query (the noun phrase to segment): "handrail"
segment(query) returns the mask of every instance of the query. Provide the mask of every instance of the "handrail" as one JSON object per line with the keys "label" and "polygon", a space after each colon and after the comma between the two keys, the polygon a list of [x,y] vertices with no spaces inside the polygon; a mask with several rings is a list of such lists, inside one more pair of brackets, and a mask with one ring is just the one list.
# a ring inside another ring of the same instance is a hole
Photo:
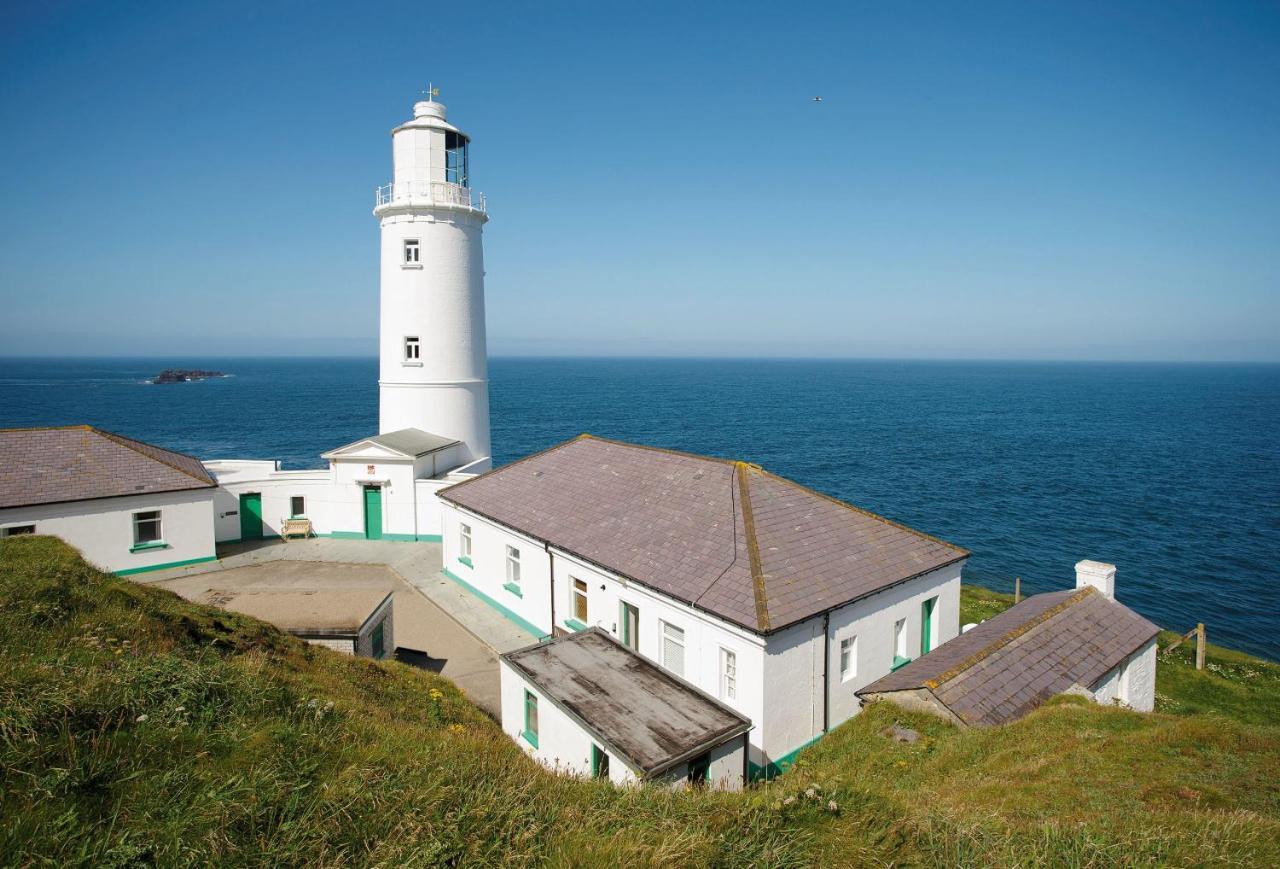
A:
{"label": "handrail", "polygon": [[467,208],[483,212],[487,211],[486,196],[456,183],[435,181],[408,181],[383,185],[376,188],[375,207],[402,202],[406,204],[436,204]]}

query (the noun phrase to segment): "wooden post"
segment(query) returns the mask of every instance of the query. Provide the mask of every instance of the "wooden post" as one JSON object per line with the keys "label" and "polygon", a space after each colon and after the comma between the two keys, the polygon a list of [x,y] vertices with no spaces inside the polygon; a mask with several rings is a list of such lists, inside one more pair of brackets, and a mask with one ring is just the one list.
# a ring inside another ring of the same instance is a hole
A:
{"label": "wooden post", "polygon": [[1196,629],[1196,670],[1203,670],[1205,665],[1206,643],[1206,638],[1205,625],[1202,623],[1198,623]]}
{"label": "wooden post", "polygon": [[1020,577],[1015,577],[1015,604],[1019,603],[1021,599],[1020,584]]}

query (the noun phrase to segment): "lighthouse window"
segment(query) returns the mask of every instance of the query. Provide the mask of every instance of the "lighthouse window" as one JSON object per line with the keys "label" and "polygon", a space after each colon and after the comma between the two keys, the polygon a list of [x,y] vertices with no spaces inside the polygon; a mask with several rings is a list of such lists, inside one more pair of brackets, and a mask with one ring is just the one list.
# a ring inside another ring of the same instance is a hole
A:
{"label": "lighthouse window", "polygon": [[420,344],[418,336],[406,336],[404,343],[404,357],[406,362],[414,362],[420,360]]}
{"label": "lighthouse window", "polygon": [[415,239],[406,239],[404,242],[404,264],[409,265],[419,264],[420,260],[420,249],[419,240]]}
{"label": "lighthouse window", "polygon": [[451,130],[445,132],[446,181],[464,187],[469,187],[468,164],[468,138]]}

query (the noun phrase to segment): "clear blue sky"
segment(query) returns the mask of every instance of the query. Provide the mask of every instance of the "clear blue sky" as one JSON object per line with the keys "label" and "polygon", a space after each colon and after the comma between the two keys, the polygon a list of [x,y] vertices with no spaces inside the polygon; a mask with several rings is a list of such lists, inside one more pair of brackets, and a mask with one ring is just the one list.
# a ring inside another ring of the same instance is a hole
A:
{"label": "clear blue sky", "polygon": [[389,128],[410,116],[413,99],[433,79],[454,121],[473,135],[473,175],[493,214],[485,234],[491,355],[670,355],[1280,360],[1280,5],[1273,3],[746,4],[364,3],[18,3],[0,8],[0,354],[375,354],[378,226],[370,213],[374,188],[391,177]]}

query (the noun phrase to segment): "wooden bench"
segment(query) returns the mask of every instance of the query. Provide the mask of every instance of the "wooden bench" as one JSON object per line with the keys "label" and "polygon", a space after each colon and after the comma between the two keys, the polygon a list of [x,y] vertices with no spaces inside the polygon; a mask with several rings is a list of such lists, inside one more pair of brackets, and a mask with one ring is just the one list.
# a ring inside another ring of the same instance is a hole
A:
{"label": "wooden bench", "polygon": [[305,539],[314,535],[310,519],[302,518],[282,519],[281,532],[281,536],[283,540],[287,542],[291,536],[299,536]]}

